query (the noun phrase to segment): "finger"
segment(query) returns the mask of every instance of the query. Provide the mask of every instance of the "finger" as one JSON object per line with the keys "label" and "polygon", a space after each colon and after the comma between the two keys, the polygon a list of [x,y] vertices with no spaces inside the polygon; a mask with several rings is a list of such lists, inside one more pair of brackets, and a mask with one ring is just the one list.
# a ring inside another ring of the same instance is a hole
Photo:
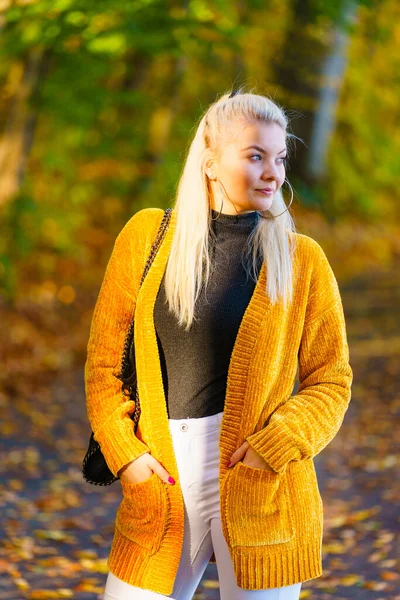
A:
{"label": "finger", "polygon": [[156,474],[165,482],[171,485],[175,485],[175,480],[171,477],[167,470],[152,456],[152,460],[151,460],[149,465]]}
{"label": "finger", "polygon": [[246,440],[231,456],[230,462],[229,466],[231,467],[234,466],[237,462],[241,460],[246,453],[248,448],[249,448],[249,444]]}

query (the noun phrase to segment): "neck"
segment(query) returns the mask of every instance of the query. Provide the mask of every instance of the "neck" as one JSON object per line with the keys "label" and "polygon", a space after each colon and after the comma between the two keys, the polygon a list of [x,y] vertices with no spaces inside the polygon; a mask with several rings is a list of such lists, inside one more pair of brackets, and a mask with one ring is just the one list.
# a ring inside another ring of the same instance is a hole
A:
{"label": "neck", "polygon": [[237,214],[233,214],[221,213],[211,208],[210,214],[211,222],[214,227],[230,227],[252,229],[256,226],[260,218],[259,214],[255,211],[245,212]]}

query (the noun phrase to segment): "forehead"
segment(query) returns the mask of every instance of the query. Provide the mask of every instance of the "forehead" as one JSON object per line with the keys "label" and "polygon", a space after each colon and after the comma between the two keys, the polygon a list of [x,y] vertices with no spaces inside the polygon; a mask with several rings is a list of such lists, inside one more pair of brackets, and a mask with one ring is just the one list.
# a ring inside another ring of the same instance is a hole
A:
{"label": "forehead", "polygon": [[252,122],[237,120],[230,125],[228,134],[222,145],[228,147],[241,151],[242,149],[252,145],[261,146],[267,153],[277,153],[283,150],[285,146],[286,135],[284,129],[276,123],[268,123],[256,121]]}

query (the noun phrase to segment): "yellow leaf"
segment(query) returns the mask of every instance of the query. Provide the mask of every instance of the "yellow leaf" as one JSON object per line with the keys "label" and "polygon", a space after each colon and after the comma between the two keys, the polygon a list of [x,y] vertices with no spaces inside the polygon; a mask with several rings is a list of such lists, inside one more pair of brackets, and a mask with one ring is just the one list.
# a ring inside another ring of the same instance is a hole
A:
{"label": "yellow leaf", "polygon": [[203,581],[202,582],[202,586],[208,589],[218,589],[219,587],[219,582],[215,580],[211,580],[207,579]]}
{"label": "yellow leaf", "polygon": [[26,580],[23,578],[17,578],[13,580],[14,584],[19,588],[17,589],[25,590],[30,589],[30,585],[27,580]]}
{"label": "yellow leaf", "polygon": [[62,588],[58,590],[46,590],[42,589],[36,590],[31,592],[29,596],[30,600],[55,600],[65,598],[69,598],[73,597],[74,593],[73,591],[65,588]]}
{"label": "yellow leaf", "polygon": [[348,586],[353,586],[360,582],[361,580],[359,575],[355,574],[349,574],[340,579],[340,583],[343,585]]}
{"label": "yellow leaf", "polygon": [[338,542],[333,542],[329,544],[323,544],[323,548],[325,552],[326,552],[334,554],[339,554],[343,553],[347,550],[346,549],[345,545]]}

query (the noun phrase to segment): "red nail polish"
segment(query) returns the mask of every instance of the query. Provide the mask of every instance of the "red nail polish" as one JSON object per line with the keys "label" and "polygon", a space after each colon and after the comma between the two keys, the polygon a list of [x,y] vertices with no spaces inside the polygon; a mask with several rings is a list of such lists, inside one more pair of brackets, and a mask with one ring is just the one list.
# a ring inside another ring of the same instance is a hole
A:
{"label": "red nail polish", "polygon": [[229,467],[231,465],[231,461],[229,461],[226,466]]}
{"label": "red nail polish", "polygon": [[169,476],[168,481],[170,484],[175,484],[175,480],[171,477],[170,478]]}

